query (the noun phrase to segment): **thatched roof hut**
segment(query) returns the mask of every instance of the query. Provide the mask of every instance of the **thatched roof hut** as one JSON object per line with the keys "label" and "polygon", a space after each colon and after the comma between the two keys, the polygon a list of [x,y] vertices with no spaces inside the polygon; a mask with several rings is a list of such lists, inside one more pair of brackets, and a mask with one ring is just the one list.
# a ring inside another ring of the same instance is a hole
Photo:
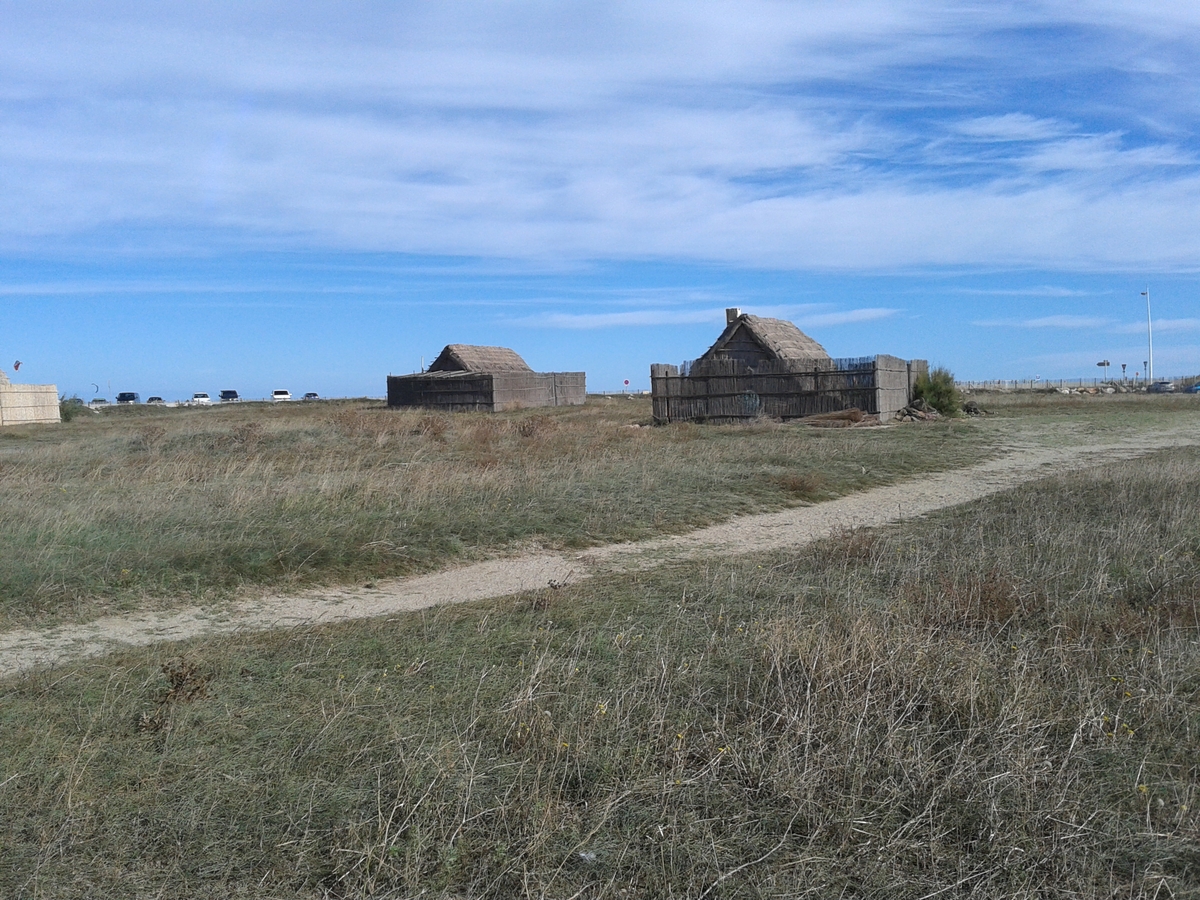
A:
{"label": "thatched roof hut", "polygon": [[452,410],[474,410],[495,411],[550,406],[581,405],[586,399],[585,372],[535,373],[515,351],[501,347],[452,344],[445,347],[426,372],[403,376],[388,376],[388,405],[394,407],[420,406]]}
{"label": "thatched roof hut", "polygon": [[428,372],[451,371],[461,371],[485,373],[512,372],[531,372],[532,370],[516,352],[508,348],[500,347],[456,344],[450,344],[445,347],[429,368]]}
{"label": "thatched roof hut", "polygon": [[924,360],[907,361],[886,355],[834,360],[821,345],[787,321],[744,314],[737,308],[726,310],[727,327],[703,356],[680,367],[667,364],[651,364],[653,416],[656,422],[697,421],[724,423],[751,421],[761,416],[785,420],[853,409],[887,418],[910,401],[914,377],[928,366]]}
{"label": "thatched roof hut", "polygon": [[715,343],[699,359],[704,360],[733,359],[750,365],[769,360],[829,360],[829,354],[822,346],[789,321],[740,313],[737,308],[727,309],[727,326]]}

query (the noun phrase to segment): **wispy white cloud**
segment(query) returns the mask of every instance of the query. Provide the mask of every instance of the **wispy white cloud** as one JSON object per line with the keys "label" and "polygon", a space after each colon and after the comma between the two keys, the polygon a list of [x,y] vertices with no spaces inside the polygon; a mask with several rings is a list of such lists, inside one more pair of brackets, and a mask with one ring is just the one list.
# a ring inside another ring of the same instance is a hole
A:
{"label": "wispy white cloud", "polygon": [[958,293],[977,296],[1039,297],[1068,298],[1091,296],[1091,292],[1075,288],[1051,285],[1044,285],[1024,288],[985,288],[961,287],[954,289]]}
{"label": "wispy white cloud", "polygon": [[999,319],[974,321],[972,324],[983,327],[1011,327],[1029,329],[1088,329],[1097,330],[1106,328],[1113,323],[1113,319],[1101,317],[1072,315],[1053,315],[1048,316],[1024,319]]}
{"label": "wispy white cloud", "polygon": [[963,135],[980,140],[1007,142],[1045,140],[1058,137],[1069,132],[1070,128],[1052,119],[1036,118],[1027,114],[1014,112],[1001,115],[984,116],[967,120],[956,125],[953,129]]}
{"label": "wispy white cloud", "polygon": [[[1133,322],[1121,322],[1109,317],[1064,314],[1022,319],[998,319],[978,320],[971,323],[976,326],[995,328],[1086,330],[1106,334],[1146,334],[1147,324],[1144,320]],[[1155,334],[1181,333],[1200,330],[1200,318],[1165,318],[1152,321]]]}
{"label": "wispy white cloud", "polygon": [[796,320],[798,325],[809,328],[828,327],[851,324],[857,324],[890,318],[898,314],[900,310],[889,308],[862,308],[856,309],[801,316]]}
{"label": "wispy white cloud", "polygon": [[719,323],[724,321],[724,310],[705,309],[701,310],[657,309],[604,313],[572,313],[550,312],[515,318],[514,324],[545,328],[590,330],[595,329],[649,326]]}
{"label": "wispy white cloud", "polygon": [[[592,329],[666,325],[725,324],[725,308],[702,308],[698,309],[660,308],[615,312],[579,313],[548,312],[515,318],[514,324],[536,327],[567,329]],[[818,328],[875,321],[896,315],[899,310],[887,308],[867,308],[813,312],[825,304],[800,306],[743,308],[742,312],[752,312],[759,315],[790,319],[801,327]]]}
{"label": "wispy white cloud", "polygon": [[[1200,331],[1200,318],[1166,318],[1166,319],[1153,319],[1153,330],[1155,334],[1164,334]],[[1146,334],[1148,324],[1144,321],[1139,322],[1123,324],[1112,329],[1114,333],[1127,334]]]}
{"label": "wispy white cloud", "polygon": [[0,43],[0,189],[7,201],[0,246],[18,250],[58,247],[77,239],[161,246],[371,250],[533,260],[669,258],[788,268],[883,268],[936,265],[1188,268],[1200,257],[1200,122],[1185,87],[1200,77],[1197,15],[1179,5],[1037,2],[1014,4],[857,0],[794,5],[769,0],[693,4],[582,3],[570,7],[472,2],[364,4],[334,12],[313,5],[212,4],[202,13],[142,4],[9,9]]}

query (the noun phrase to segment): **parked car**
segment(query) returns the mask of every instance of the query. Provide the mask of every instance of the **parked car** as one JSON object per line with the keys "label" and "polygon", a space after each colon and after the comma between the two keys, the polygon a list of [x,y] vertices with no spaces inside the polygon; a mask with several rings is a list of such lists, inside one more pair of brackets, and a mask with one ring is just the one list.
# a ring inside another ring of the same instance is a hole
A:
{"label": "parked car", "polygon": [[303,395],[303,400],[318,400],[319,396],[317,392],[308,392]]}
{"label": "parked car", "polygon": [[287,390],[275,390],[272,394],[271,401],[290,401],[292,398],[290,392]]}
{"label": "parked car", "polygon": [[194,393],[190,402],[193,405],[211,405],[211,399],[207,393],[203,392]]}
{"label": "parked car", "polygon": [[94,398],[89,402],[89,406],[105,406],[109,404],[106,398]]}
{"label": "parked car", "polygon": [[160,396],[152,396],[147,399],[146,403],[149,405],[164,405],[165,403],[164,399]]}
{"label": "parked car", "polygon": [[1159,380],[1151,384],[1147,390],[1151,393],[1170,393],[1175,392],[1176,388],[1173,382],[1166,380]]}
{"label": "parked car", "polygon": [[241,398],[236,390],[229,389],[220,391],[219,398],[221,402],[238,402]]}
{"label": "parked car", "polygon": [[1186,393],[1200,393],[1200,381],[1185,390]]}
{"label": "parked car", "polygon": [[138,393],[134,392],[118,392],[116,399],[117,404],[134,404],[140,402],[140,397]]}

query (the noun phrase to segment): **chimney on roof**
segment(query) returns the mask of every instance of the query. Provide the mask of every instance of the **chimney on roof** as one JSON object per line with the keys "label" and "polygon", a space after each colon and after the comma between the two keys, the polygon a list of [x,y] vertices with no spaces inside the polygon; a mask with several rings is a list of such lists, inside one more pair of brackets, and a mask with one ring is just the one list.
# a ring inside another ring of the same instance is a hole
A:
{"label": "chimney on roof", "polygon": [[741,313],[740,308],[726,308],[726,315],[727,325],[735,322],[740,317]]}

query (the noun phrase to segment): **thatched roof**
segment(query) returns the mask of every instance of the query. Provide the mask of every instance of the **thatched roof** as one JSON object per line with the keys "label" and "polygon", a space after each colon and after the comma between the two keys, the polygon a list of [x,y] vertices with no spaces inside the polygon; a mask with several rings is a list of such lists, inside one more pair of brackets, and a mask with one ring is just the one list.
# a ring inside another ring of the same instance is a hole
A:
{"label": "thatched roof", "polygon": [[782,360],[803,359],[830,359],[829,354],[820,344],[805,334],[791,322],[780,319],[760,317],[749,314],[742,314],[728,324],[719,338],[701,358],[706,359],[720,358],[728,345],[744,343],[747,338],[759,345],[771,357]]}
{"label": "thatched roof", "polygon": [[452,344],[446,346],[429,368],[428,372],[457,371],[465,371],[485,373],[514,372],[531,372],[532,370],[516,352],[509,348]]}
{"label": "thatched roof", "polygon": [[6,385],[10,384],[9,379],[4,371],[0,369],[0,385]]}

